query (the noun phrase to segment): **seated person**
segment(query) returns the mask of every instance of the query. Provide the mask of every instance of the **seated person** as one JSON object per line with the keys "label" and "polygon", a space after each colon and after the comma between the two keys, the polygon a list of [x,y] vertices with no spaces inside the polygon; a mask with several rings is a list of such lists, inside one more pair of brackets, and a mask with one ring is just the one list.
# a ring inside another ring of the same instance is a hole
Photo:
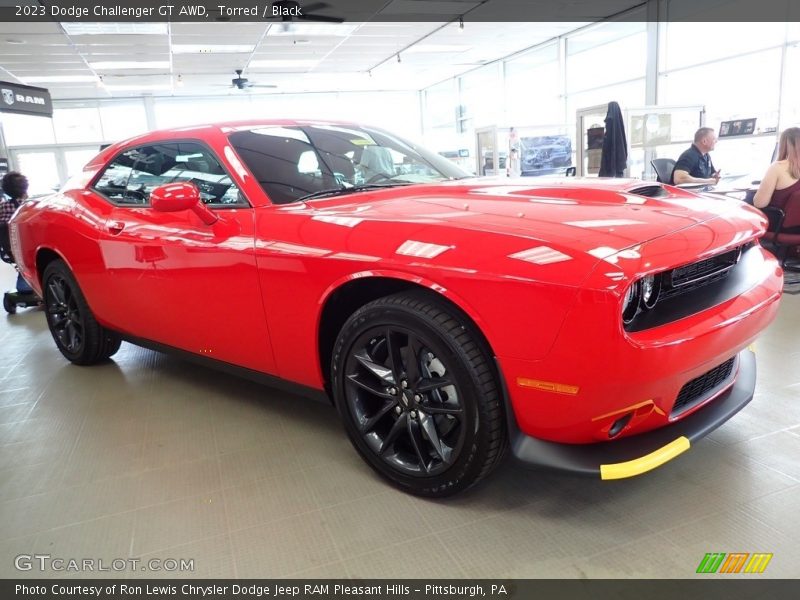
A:
{"label": "seated person", "polygon": [[[0,223],[7,228],[7,225],[17,208],[29,197],[27,195],[29,183],[27,178],[19,172],[11,171],[2,178],[2,191],[10,198],[3,200],[0,194]],[[22,276],[18,274],[16,286],[17,291],[21,293],[33,293],[32,289]]]}
{"label": "seated person", "polygon": [[364,147],[360,158],[360,165],[362,177],[365,183],[371,183],[389,180],[396,175],[392,154],[389,149],[385,147],[374,145],[369,145]]}
{"label": "seated person", "polygon": [[720,171],[715,169],[708,153],[714,149],[717,139],[715,131],[708,127],[702,127],[696,131],[693,145],[682,153],[676,163],[673,171],[671,184],[675,185],[686,184],[697,184],[714,185],[718,183],[720,178]]}
{"label": "seated person", "polygon": [[785,130],[780,136],[779,145],[778,160],[769,166],[754,197],[754,207],[763,208],[770,205],[783,208],[790,195],[800,190],[800,128],[794,127]]}

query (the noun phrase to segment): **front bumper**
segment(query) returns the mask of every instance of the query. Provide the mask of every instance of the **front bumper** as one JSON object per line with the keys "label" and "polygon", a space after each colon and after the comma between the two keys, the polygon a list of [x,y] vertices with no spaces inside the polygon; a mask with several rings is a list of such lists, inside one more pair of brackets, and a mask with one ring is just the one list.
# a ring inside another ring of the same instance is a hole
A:
{"label": "front bumper", "polygon": [[526,435],[513,426],[510,432],[512,453],[518,460],[531,465],[546,467],[587,475],[598,476],[602,479],[616,479],[635,476],[653,469],[671,460],[689,448],[692,442],[705,436],[728,420],[752,400],[756,382],[756,363],[754,353],[748,349],[739,353],[739,372],[732,386],[722,394],[697,411],[674,423],[648,432],[614,441],[586,444],[564,444],[542,440]]}

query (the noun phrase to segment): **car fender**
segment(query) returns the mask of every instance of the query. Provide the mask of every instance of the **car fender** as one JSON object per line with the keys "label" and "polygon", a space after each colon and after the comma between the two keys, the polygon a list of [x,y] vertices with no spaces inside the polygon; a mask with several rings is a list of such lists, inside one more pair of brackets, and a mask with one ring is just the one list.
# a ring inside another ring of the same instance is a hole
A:
{"label": "car fender", "polygon": [[374,269],[351,273],[338,279],[326,288],[319,300],[318,305],[316,329],[319,334],[322,311],[332,294],[351,281],[367,278],[385,278],[405,281],[426,288],[447,299],[465,313],[483,333],[486,329],[486,323],[472,306],[456,293],[449,289],[427,278],[414,274],[388,269]]}

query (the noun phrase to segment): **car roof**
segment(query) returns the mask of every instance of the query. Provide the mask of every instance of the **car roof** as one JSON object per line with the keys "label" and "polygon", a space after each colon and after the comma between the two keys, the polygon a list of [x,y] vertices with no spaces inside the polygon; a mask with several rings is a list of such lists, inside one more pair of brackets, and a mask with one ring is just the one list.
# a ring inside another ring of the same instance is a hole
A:
{"label": "car roof", "polygon": [[115,155],[123,148],[167,140],[183,138],[195,138],[202,139],[208,136],[225,135],[233,132],[272,126],[289,127],[294,126],[323,125],[341,127],[368,127],[372,129],[372,126],[351,122],[332,120],[306,119],[250,119],[243,120],[216,122],[179,127],[156,129],[115,143],[102,150],[86,167],[102,165],[110,158]]}
{"label": "car roof", "polygon": [[156,130],[149,132],[146,136],[161,136],[169,138],[215,129],[223,133],[273,126],[287,127],[320,125],[362,127],[367,126],[361,123],[333,120],[307,119],[250,119],[242,120],[219,122],[189,126]]}

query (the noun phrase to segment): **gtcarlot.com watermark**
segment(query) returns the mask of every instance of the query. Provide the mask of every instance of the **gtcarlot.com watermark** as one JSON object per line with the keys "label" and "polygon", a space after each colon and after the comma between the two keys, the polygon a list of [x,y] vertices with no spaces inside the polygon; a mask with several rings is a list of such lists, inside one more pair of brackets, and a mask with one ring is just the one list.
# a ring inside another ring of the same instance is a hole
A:
{"label": "gtcarlot.com watermark", "polygon": [[194,559],[181,559],[169,558],[163,559],[155,558],[144,560],[133,558],[116,558],[112,559],[92,558],[72,558],[54,557],[48,554],[20,554],[15,557],[14,566],[19,571],[45,571],[71,573],[104,572],[127,572],[134,571],[157,572],[194,572]]}

